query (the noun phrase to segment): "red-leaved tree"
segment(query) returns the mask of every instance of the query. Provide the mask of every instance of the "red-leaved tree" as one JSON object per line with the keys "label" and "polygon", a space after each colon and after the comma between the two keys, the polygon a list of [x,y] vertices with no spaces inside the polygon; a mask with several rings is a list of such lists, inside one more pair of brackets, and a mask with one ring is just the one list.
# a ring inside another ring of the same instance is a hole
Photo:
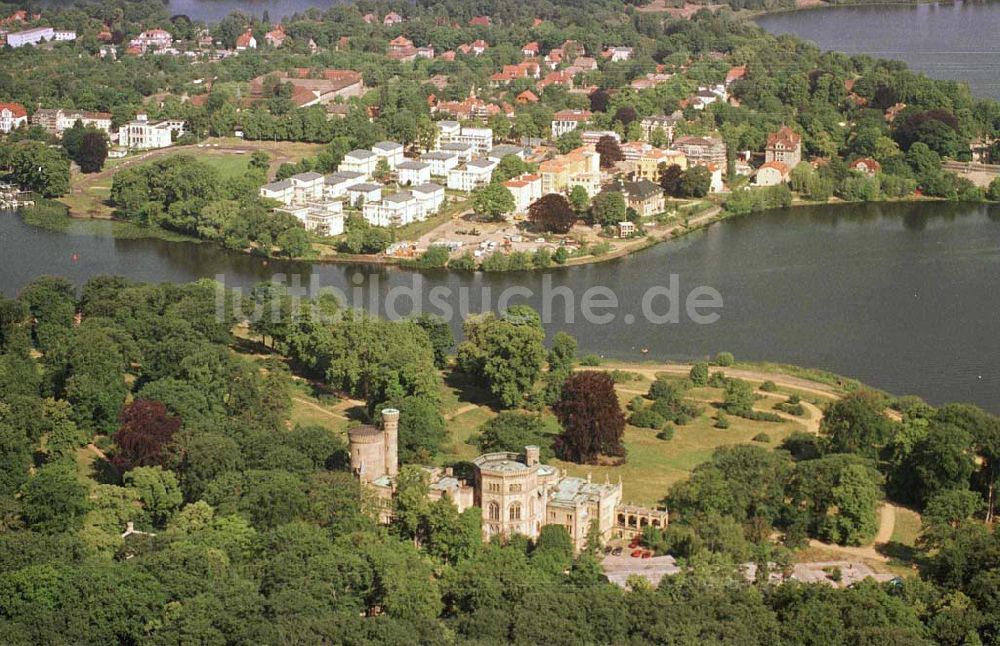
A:
{"label": "red-leaved tree", "polygon": [[118,448],[112,461],[116,466],[125,471],[141,466],[151,466],[162,465],[166,456],[164,448],[172,442],[174,435],[181,425],[182,419],[169,413],[163,403],[158,401],[138,399],[123,408],[119,416],[120,427],[113,437],[114,441]]}
{"label": "red-leaved tree", "polygon": [[552,193],[543,196],[530,205],[528,211],[528,217],[531,222],[543,230],[558,233],[566,233],[570,231],[577,217],[566,197],[560,194]]}
{"label": "red-leaved tree", "polygon": [[578,463],[595,463],[600,455],[625,456],[625,449],[622,443],[625,421],[611,377],[605,372],[586,371],[573,374],[564,382],[560,400],[553,406],[553,410],[564,430],[555,440],[555,452],[562,459]]}

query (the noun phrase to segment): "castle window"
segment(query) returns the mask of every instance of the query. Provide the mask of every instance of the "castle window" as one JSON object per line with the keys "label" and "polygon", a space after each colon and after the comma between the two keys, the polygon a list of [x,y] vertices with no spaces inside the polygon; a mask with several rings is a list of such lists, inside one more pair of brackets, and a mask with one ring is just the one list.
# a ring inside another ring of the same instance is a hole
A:
{"label": "castle window", "polygon": [[489,520],[500,521],[500,508],[498,504],[494,502],[491,502],[488,507],[488,514]]}
{"label": "castle window", "polygon": [[509,491],[512,492],[521,492],[522,488],[521,484],[510,484],[509,487]]}
{"label": "castle window", "polygon": [[521,505],[518,503],[512,503],[509,508],[509,520],[513,521],[517,521],[521,520]]}

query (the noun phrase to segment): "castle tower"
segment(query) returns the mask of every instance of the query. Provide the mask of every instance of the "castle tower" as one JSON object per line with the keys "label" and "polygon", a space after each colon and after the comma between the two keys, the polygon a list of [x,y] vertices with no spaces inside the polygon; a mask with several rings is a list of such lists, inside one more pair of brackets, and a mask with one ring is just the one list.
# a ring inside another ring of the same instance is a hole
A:
{"label": "castle tower", "polygon": [[382,414],[384,441],[384,464],[387,476],[396,476],[398,472],[398,425],[400,412],[396,409],[388,408],[382,410]]}
{"label": "castle tower", "polygon": [[371,482],[387,473],[385,461],[386,455],[384,439],[384,433],[374,427],[365,425],[352,428],[348,430],[350,459],[352,472],[364,482]]}
{"label": "castle tower", "polygon": [[528,467],[533,466],[540,463],[540,447],[533,445],[525,446],[525,462]]}

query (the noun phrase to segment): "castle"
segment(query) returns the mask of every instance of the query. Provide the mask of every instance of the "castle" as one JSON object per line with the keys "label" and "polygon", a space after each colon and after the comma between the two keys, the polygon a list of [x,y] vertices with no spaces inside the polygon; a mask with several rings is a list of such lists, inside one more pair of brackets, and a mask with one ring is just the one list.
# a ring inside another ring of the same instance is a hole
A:
{"label": "castle", "polygon": [[[591,524],[595,523],[603,543],[615,538],[630,538],[640,533],[646,526],[665,527],[669,520],[667,511],[622,504],[623,483],[594,483],[590,478],[568,477],[558,468],[541,463],[539,446],[526,446],[523,454],[502,452],[484,454],[473,460],[474,476],[471,483],[456,477],[450,468],[426,467],[430,484],[429,499],[436,500],[447,497],[460,512],[477,505],[482,511],[482,527],[484,540],[497,536],[505,540],[516,534],[537,538],[543,526],[557,524],[565,527],[578,551],[585,547]],[[392,502],[398,470],[398,440],[399,410],[382,409],[382,429],[368,425],[351,428],[348,432],[351,470],[354,474],[373,491],[378,501],[380,521],[386,523],[392,520]]]}

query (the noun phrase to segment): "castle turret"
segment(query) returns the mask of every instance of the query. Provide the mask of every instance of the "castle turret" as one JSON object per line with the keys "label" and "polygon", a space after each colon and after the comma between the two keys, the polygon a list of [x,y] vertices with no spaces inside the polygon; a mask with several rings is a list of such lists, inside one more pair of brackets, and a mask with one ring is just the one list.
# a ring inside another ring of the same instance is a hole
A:
{"label": "castle turret", "polygon": [[382,410],[382,415],[384,439],[384,463],[387,475],[394,476],[398,474],[398,425],[400,412],[396,409],[388,408]]}
{"label": "castle turret", "polygon": [[529,445],[525,447],[525,464],[530,467],[540,463],[540,447],[535,445]]}
{"label": "castle turret", "polygon": [[365,482],[370,482],[386,474],[384,433],[371,426],[358,426],[348,430],[350,457],[352,472]]}

